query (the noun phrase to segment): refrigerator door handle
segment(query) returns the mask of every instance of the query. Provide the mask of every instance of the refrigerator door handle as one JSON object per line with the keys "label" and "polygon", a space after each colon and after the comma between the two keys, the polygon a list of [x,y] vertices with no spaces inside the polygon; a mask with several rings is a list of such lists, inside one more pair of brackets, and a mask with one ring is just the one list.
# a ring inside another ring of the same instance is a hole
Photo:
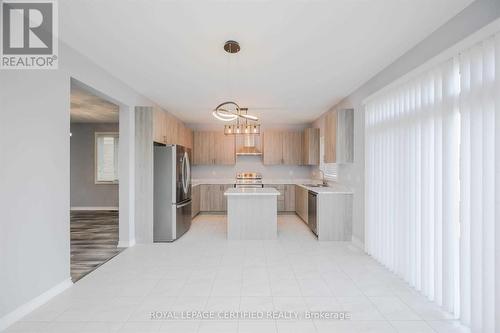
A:
{"label": "refrigerator door handle", "polygon": [[181,171],[182,184],[184,193],[187,193],[187,189],[186,178],[185,171],[186,155],[184,154],[182,158]]}
{"label": "refrigerator door handle", "polygon": [[185,152],[186,173],[186,193],[187,193],[191,184],[191,178],[190,169],[191,169],[190,165],[189,156],[187,152]]}
{"label": "refrigerator door handle", "polygon": [[183,203],[179,204],[176,205],[176,208],[181,208],[190,204],[191,204],[191,200],[189,200]]}

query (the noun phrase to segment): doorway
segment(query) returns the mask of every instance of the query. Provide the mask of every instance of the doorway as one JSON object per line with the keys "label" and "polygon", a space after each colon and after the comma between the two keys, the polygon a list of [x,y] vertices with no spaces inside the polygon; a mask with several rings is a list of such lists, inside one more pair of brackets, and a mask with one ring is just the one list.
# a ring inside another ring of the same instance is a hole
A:
{"label": "doorway", "polygon": [[74,283],[122,251],[118,248],[119,234],[119,189],[118,154],[120,141],[119,134],[119,106],[71,81],[71,93],[70,176],[70,200],[71,204],[70,221],[71,245],[71,276]]}

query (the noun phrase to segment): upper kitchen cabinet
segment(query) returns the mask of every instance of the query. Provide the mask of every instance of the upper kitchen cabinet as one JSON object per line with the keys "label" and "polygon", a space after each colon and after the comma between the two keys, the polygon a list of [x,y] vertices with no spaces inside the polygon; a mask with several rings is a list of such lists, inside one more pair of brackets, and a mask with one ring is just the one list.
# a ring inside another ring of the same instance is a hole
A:
{"label": "upper kitchen cabinet", "polygon": [[193,148],[193,133],[191,129],[185,126],[184,127],[184,123],[178,122],[177,131],[179,140],[179,144],[180,144],[186,147]]}
{"label": "upper kitchen cabinet", "polygon": [[263,133],[263,164],[268,165],[286,164],[289,165],[303,165],[303,133],[300,131],[284,131],[268,130]]}
{"label": "upper kitchen cabinet", "polygon": [[292,165],[303,165],[303,131],[284,131],[283,134],[283,164]]}
{"label": "upper kitchen cabinet", "polygon": [[173,116],[169,114],[167,114],[165,118],[166,124],[165,123],[166,136],[167,140],[165,143],[171,144],[175,144],[179,143],[178,137],[179,132],[178,130],[179,128],[177,119]]}
{"label": "upper kitchen cabinet", "polygon": [[194,158],[193,160],[195,165],[235,165],[235,138],[231,135],[226,136],[222,132],[206,131],[195,131],[193,145]]}
{"label": "upper kitchen cabinet", "polygon": [[193,146],[192,131],[174,116],[166,112],[156,108],[153,112],[153,140],[156,142],[166,144],[178,144],[190,148]]}
{"label": "upper kitchen cabinet", "polygon": [[222,132],[214,132],[215,152],[215,164],[222,165],[234,165],[236,162],[235,157],[236,159],[235,152],[235,139],[234,135],[226,135]]}
{"label": "upper kitchen cabinet", "polygon": [[320,155],[320,148],[319,144],[320,138],[320,128],[307,128],[304,130],[303,149],[303,165],[319,165]]}
{"label": "upper kitchen cabinet", "polygon": [[327,112],[325,119],[325,123],[324,127],[325,131],[324,140],[324,163],[352,163],[354,158],[354,109],[344,109],[342,110],[334,110]]}
{"label": "upper kitchen cabinet", "polygon": [[203,165],[214,164],[214,154],[215,144],[213,132],[203,131],[194,131],[193,138],[194,136],[193,145],[193,164],[198,165]]}
{"label": "upper kitchen cabinet", "polygon": [[268,130],[263,133],[263,163],[266,165],[283,164],[283,132],[271,130]]}
{"label": "upper kitchen cabinet", "polygon": [[167,140],[166,135],[166,118],[167,114],[164,112],[160,110],[154,110],[153,113],[153,140],[156,142],[165,144]]}

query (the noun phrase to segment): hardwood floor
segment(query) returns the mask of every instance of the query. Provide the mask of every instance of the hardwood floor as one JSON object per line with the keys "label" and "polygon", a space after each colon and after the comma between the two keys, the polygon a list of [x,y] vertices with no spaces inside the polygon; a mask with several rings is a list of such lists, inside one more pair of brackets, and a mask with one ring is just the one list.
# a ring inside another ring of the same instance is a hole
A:
{"label": "hardwood floor", "polygon": [[71,276],[74,283],[122,251],[117,247],[118,241],[118,211],[71,211]]}

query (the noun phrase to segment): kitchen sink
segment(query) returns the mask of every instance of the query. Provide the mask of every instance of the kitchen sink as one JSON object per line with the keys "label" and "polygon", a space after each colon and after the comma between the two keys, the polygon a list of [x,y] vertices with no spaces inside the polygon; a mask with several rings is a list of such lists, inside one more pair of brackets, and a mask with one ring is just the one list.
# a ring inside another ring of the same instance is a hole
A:
{"label": "kitchen sink", "polygon": [[328,185],[322,184],[303,184],[304,186],[309,187],[328,187]]}

